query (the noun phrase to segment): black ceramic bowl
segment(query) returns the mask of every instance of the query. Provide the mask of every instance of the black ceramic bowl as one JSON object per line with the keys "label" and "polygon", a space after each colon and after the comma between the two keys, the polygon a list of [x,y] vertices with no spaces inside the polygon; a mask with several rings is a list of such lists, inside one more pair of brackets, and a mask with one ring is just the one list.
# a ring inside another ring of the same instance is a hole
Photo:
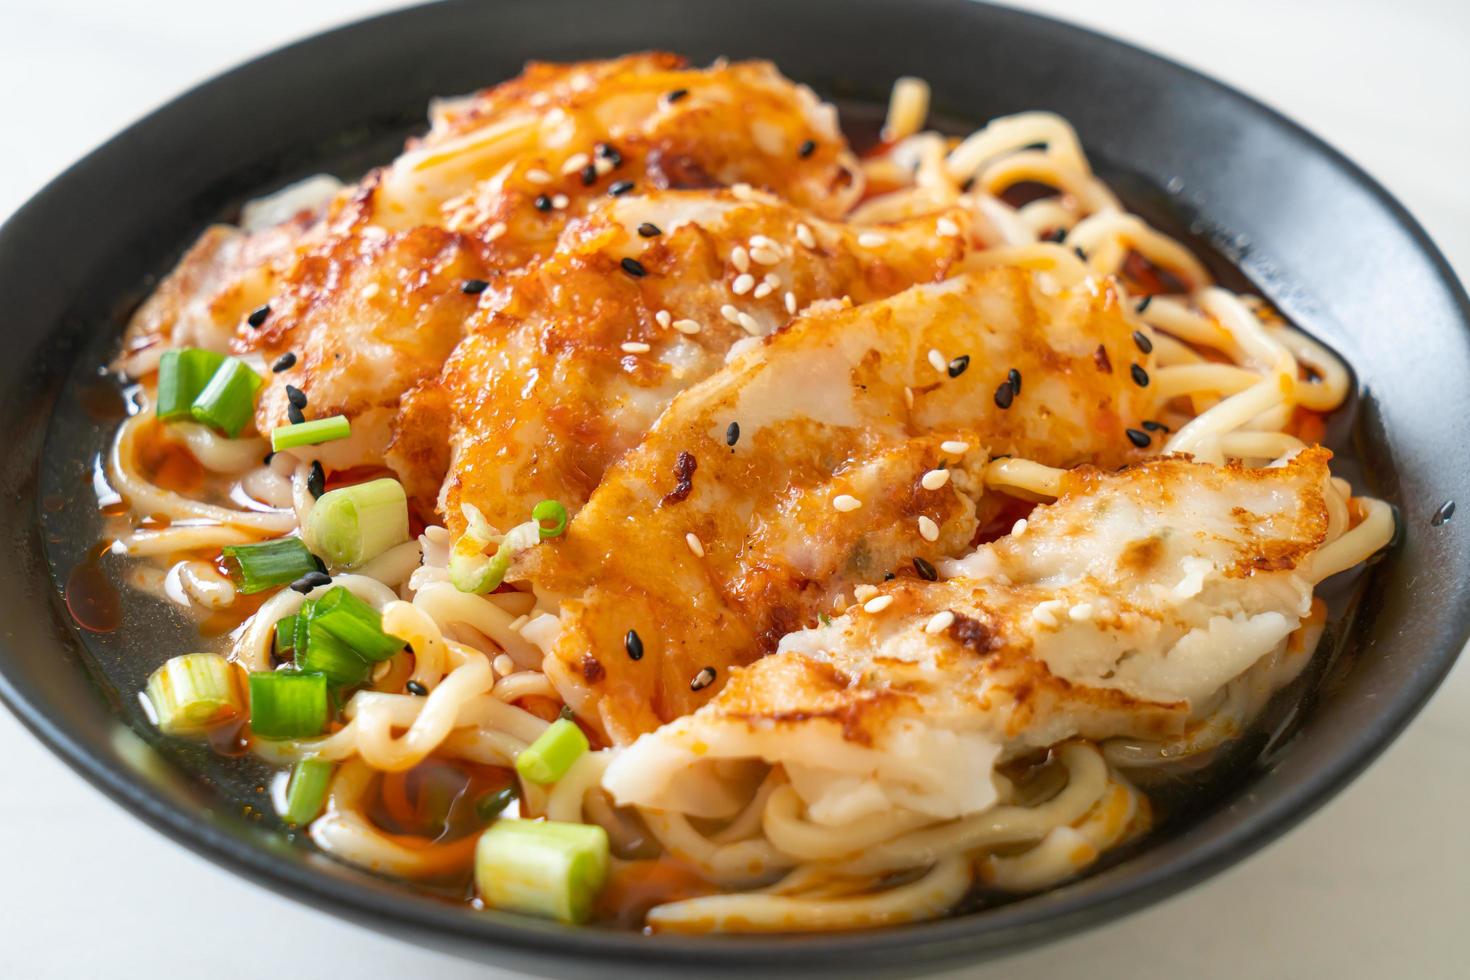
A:
{"label": "black ceramic bowl", "polygon": [[[655,973],[908,972],[1043,941],[1120,915],[1183,888],[1253,851],[1319,806],[1366,765],[1413,716],[1449,668],[1470,630],[1470,550],[1460,523],[1433,521],[1436,511],[1467,484],[1461,421],[1470,411],[1470,307],[1442,257],[1401,207],[1350,162],[1274,112],[1215,82],[1127,45],[1038,17],[958,0],[646,0],[597,4],[580,0],[451,2],[383,16],[294,45],[205,84],[119,135],[48,186],[0,231],[0,286],[7,351],[0,363],[0,426],[11,449],[0,477],[0,530],[9,560],[0,565],[0,695],[67,762],[128,809],[190,848],[289,896],[420,942],[536,972]],[[95,374],[128,309],[203,227],[251,196],[324,168],[349,178],[391,155],[434,96],[462,92],[515,75],[527,58],[580,59],[652,48],[682,51],[700,62],[718,55],[773,58],[787,73],[847,102],[881,103],[894,76],[926,76],[941,114],[972,123],[1031,107],[1062,112],[1132,205],[1234,260],[1258,291],[1349,358],[1361,386],[1354,407],[1333,435],[1361,466],[1353,479],[1399,507],[1401,540],[1369,573],[1354,615],[1335,631],[1331,661],[1295,718],[1201,805],[1179,813],[1142,847],[1080,881],[991,910],[880,932],[776,938],[678,938],[571,928],[449,904],[329,861],[284,834],[251,803],[253,774],[160,742],[144,723],[134,693],[159,655],[160,632],[130,618],[118,634],[79,636],[64,609],[58,581],[87,545],[86,474],[99,435],[64,387]]]}

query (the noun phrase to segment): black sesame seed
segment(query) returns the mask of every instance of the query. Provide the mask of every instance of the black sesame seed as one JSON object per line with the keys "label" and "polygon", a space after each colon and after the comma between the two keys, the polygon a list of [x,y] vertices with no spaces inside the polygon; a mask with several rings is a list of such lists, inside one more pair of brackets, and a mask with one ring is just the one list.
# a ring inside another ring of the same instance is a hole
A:
{"label": "black sesame seed", "polygon": [[1059,244],[1063,242],[1067,236],[1069,230],[1064,227],[1059,227],[1051,232],[1047,237],[1048,241]]}
{"label": "black sesame seed", "polygon": [[411,694],[422,697],[428,695],[428,690],[421,682],[414,680],[409,680],[406,684],[406,690]]}
{"label": "black sesame seed", "polygon": [[288,404],[287,409],[287,413],[288,421],[292,424],[303,424],[306,420],[304,414],[301,408],[294,404]]}
{"label": "black sesame seed", "polygon": [[1151,436],[1146,432],[1131,428],[1125,430],[1128,438],[1137,448],[1147,448],[1151,443]]}
{"label": "black sesame seed", "polygon": [[956,378],[962,374],[968,368],[970,361],[970,356],[966,354],[957,356],[948,363],[947,370],[949,377]]}
{"label": "black sesame seed", "polygon": [[1079,246],[1074,246],[1074,252],[1079,259],[1083,261],[1087,261],[1087,254],[1083,248]]}
{"label": "black sesame seed", "polygon": [[672,104],[677,102],[686,97],[689,93],[688,89],[682,88],[667,92],[665,99],[667,103]]}
{"label": "black sesame seed", "polygon": [[623,158],[617,149],[609,143],[598,143],[595,147],[595,155],[598,157],[607,161],[615,168],[619,166],[623,163]]}
{"label": "black sesame seed", "polygon": [[620,196],[626,194],[634,189],[634,181],[622,180],[612,183],[608,188],[608,193],[613,196]]}
{"label": "black sesame seed", "polygon": [[1138,302],[1135,307],[1135,312],[1141,314],[1147,310],[1152,300],[1152,295],[1147,295]]}
{"label": "black sesame seed", "polygon": [[636,661],[640,660],[644,654],[644,644],[635,629],[629,629],[625,636],[625,651],[630,659]]}
{"label": "black sesame seed", "polygon": [[469,295],[475,295],[484,292],[488,287],[489,283],[481,279],[468,279],[463,282],[460,287],[462,292]]}
{"label": "black sesame seed", "polygon": [[635,278],[643,278],[647,273],[646,268],[638,261],[630,257],[626,257],[620,260],[621,267],[625,273]]}
{"label": "black sesame seed", "polygon": [[994,401],[997,406],[1003,410],[1011,408],[1015,395],[1015,390],[1007,380],[999,385],[994,394]]}
{"label": "black sesame seed", "polygon": [[1134,331],[1132,337],[1136,346],[1145,354],[1152,353],[1154,344],[1151,339],[1141,331]]}
{"label": "black sesame seed", "polygon": [[808,158],[815,152],[817,145],[815,141],[811,139],[807,139],[801,143],[798,149],[798,154],[800,158],[804,159]]}
{"label": "black sesame seed", "polygon": [[551,198],[547,195],[543,193],[538,195],[534,200],[533,204],[536,209],[541,212],[548,212],[552,210],[553,205]]}
{"label": "black sesame seed", "polygon": [[325,476],[324,471],[319,461],[312,461],[307,480],[307,487],[313,498],[319,498],[325,491]]}
{"label": "black sesame seed", "polygon": [[638,234],[642,237],[648,238],[660,236],[661,230],[657,225],[647,222],[643,222],[638,228]]}
{"label": "black sesame seed", "polygon": [[691,691],[698,691],[704,689],[714,682],[717,673],[714,667],[704,667],[697,674],[690,684]]}
{"label": "black sesame seed", "polygon": [[740,427],[738,422],[732,421],[727,427],[725,435],[725,439],[727,446],[734,447],[738,442],[740,435]]}
{"label": "black sesame seed", "polygon": [[297,358],[295,354],[291,352],[287,352],[277,359],[273,364],[271,369],[273,373],[280,373],[289,369],[297,364]]}
{"label": "black sesame seed", "polygon": [[937,578],[937,571],[933,565],[924,558],[916,556],[913,560],[914,567],[918,575],[923,579],[929,581],[935,581]]}
{"label": "black sesame seed", "polygon": [[285,392],[290,404],[300,409],[304,409],[308,403],[307,395],[294,385],[287,384],[285,387]]}
{"label": "black sesame seed", "polygon": [[895,572],[889,571],[884,574],[883,579],[885,582],[894,580],[897,577]]}
{"label": "black sesame seed", "polygon": [[1134,383],[1140,387],[1147,387],[1150,381],[1148,373],[1141,365],[1135,363],[1130,365],[1130,374]]}
{"label": "black sesame seed", "polygon": [[265,454],[263,458],[263,464],[269,467],[276,453],[272,451]]}
{"label": "black sesame seed", "polygon": [[591,186],[596,182],[598,175],[595,165],[589,163],[581,169],[580,174],[581,183],[585,186]]}
{"label": "black sesame seed", "polygon": [[560,720],[572,721],[575,717],[575,713],[569,705],[563,705],[559,711],[558,716]]}
{"label": "black sesame seed", "polygon": [[1152,432],[1161,431],[1167,433],[1172,431],[1168,425],[1152,420],[1145,420],[1140,423],[1144,429]]}
{"label": "black sesame seed", "polygon": [[1431,520],[1431,525],[1436,527],[1441,526],[1451,520],[1456,510],[1456,503],[1452,500],[1447,500],[1436,511]]}
{"label": "black sesame seed", "polygon": [[323,572],[313,571],[305,574],[290,584],[291,589],[303,595],[310,593],[315,588],[332,584],[332,578]]}
{"label": "black sesame seed", "polygon": [[262,305],[254,310],[248,315],[247,320],[248,325],[253,328],[259,328],[265,321],[269,315],[271,310],[269,305]]}
{"label": "black sesame seed", "polygon": [[1022,388],[1022,378],[1019,370],[1013,368],[1008,370],[1007,375],[1007,382],[1012,389],[1015,395],[1020,395]]}
{"label": "black sesame seed", "polygon": [[973,187],[975,183],[975,177],[972,176],[967,178],[961,183],[959,188],[962,193],[968,193]]}

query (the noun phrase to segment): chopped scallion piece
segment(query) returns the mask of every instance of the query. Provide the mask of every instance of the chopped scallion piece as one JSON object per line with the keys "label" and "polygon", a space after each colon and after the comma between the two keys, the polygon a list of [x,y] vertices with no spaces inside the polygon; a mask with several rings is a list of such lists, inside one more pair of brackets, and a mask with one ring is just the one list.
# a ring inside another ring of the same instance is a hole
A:
{"label": "chopped scallion piece", "polygon": [[333,763],[323,759],[308,758],[300,761],[295,765],[288,783],[286,797],[286,809],[283,815],[288,822],[304,826],[316,818],[322,811],[335,767]]}
{"label": "chopped scallion piece", "polygon": [[318,444],[349,437],[351,432],[349,420],[343,414],[327,418],[319,419],[275,427],[271,432],[272,451],[280,451],[301,446]]}
{"label": "chopped scallion piece", "polygon": [[173,657],[149,677],[145,692],[152,706],[160,730],[169,735],[187,735],[198,734],[240,715],[243,709],[234,669],[222,656],[210,653],[196,653]]}
{"label": "chopped scallion piece", "polygon": [[540,539],[554,538],[562,534],[567,526],[568,514],[566,509],[560,502],[550,499],[545,499],[536,504],[532,512],[533,520],[537,522]]}
{"label": "chopped scallion piece", "polygon": [[371,674],[372,664],[346,643],[320,627],[314,614],[306,621],[305,642],[301,645],[302,629],[298,626],[298,645],[295,654],[295,663],[301,670],[321,673],[335,687],[353,686],[364,683]]}
{"label": "chopped scallion piece", "polygon": [[191,407],[225,359],[224,355],[211,351],[193,348],[167,351],[162,356],[158,368],[156,417],[161,421],[168,422],[192,419]]}
{"label": "chopped scallion piece", "polygon": [[256,394],[263,382],[262,378],[242,361],[236,358],[226,358],[191,405],[191,413],[194,419],[219,431],[231,438],[235,438],[250,420],[254,412]]}
{"label": "chopped scallion piece", "polygon": [[589,743],[585,735],[575,722],[562,718],[553,723],[530,745],[515,758],[515,768],[522,778],[539,785],[551,784],[562,778],[581,755],[590,749]]}
{"label": "chopped scallion piece", "polygon": [[541,538],[540,526],[533,520],[518,525],[502,537],[495,555],[487,557],[478,550],[486,544],[477,533],[468,530],[451,549],[449,568],[451,580],[460,591],[484,594],[498,588],[504,579],[516,554],[535,545]]}
{"label": "chopped scallion piece", "polygon": [[300,538],[289,537],[276,540],[253,544],[224,546],[222,550],[232,579],[241,592],[249,594],[292,582],[304,575],[318,570],[316,559]]}
{"label": "chopped scallion piece", "polygon": [[342,586],[334,586],[315,601],[311,616],[311,632],[324,631],[344,643],[366,660],[375,662],[387,659],[404,648],[404,641],[382,631],[382,616],[378,611]]}
{"label": "chopped scallion piece", "polygon": [[327,721],[327,678],[322,674],[285,671],[252,672],[249,678],[251,718],[251,728],[255,735],[268,739],[306,738],[321,734]]}
{"label": "chopped scallion piece", "polygon": [[546,917],[573,924],[585,922],[590,915],[594,901],[606,882],[609,862],[609,841],[605,830],[598,825],[524,820],[497,820],[481,835],[476,848],[475,875],[479,893],[488,905],[505,910]]}
{"label": "chopped scallion piece", "polygon": [[334,567],[352,568],[371,560],[391,548],[409,540],[408,510],[405,491],[397,479],[384,478],[329,491],[320,496],[307,518],[306,536]]}
{"label": "chopped scallion piece", "polygon": [[475,804],[476,814],[483,822],[488,823],[500,816],[512,802],[516,801],[518,794],[516,786],[512,783],[501,789],[482,796]]}
{"label": "chopped scallion piece", "polygon": [[275,652],[279,658],[295,649],[295,636],[297,615],[285,616],[275,623],[274,646]]}

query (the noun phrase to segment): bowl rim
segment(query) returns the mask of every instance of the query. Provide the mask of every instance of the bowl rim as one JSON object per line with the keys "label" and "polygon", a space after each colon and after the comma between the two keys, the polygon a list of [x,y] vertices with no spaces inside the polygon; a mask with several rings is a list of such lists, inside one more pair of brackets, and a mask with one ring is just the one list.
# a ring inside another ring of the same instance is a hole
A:
{"label": "bowl rim", "polygon": [[[567,958],[598,957],[625,965],[708,967],[713,953],[725,968],[814,968],[867,955],[873,968],[949,961],[985,950],[1015,949],[1114,919],[1177,893],[1260,849],[1316,811],[1374,760],[1416,715],[1449,672],[1470,636],[1470,608],[1456,611],[1452,633],[1403,684],[1384,696],[1385,708],[1334,752],[1332,764],[1253,808],[1248,816],[1167,861],[1122,877],[1103,872],[1055,892],[1044,909],[1022,903],[985,910],[983,918],[961,916],[867,931],[785,936],[647,936],[634,932],[568,927],[492,912],[473,913],[400,890],[376,890],[280,861],[266,851],[191,818],[185,808],[171,806],[128,773],[107,766],[42,705],[32,700],[0,669],[0,697],[25,727],[103,794],[148,825],[205,858],[279,894],[337,914],[409,931],[408,938],[454,937],[468,944]],[[1407,234],[1458,310],[1460,330],[1470,329],[1470,300],[1447,260],[1407,209],[1355,162],[1269,105],[1205,74],[1123,39],[1048,16],[974,0],[908,0],[908,11],[923,18],[975,6],[1001,21],[1028,22],[1032,28],[1150,63],[1151,70],[1201,86],[1250,113],[1258,124],[1285,130],[1368,195]],[[66,185],[156,120],[182,111],[238,84],[242,75],[317,49],[327,49],[389,24],[468,4],[468,0],[445,0],[399,8],[308,35],[227,68],[145,114],[52,179],[0,225],[0,241],[67,192]]]}

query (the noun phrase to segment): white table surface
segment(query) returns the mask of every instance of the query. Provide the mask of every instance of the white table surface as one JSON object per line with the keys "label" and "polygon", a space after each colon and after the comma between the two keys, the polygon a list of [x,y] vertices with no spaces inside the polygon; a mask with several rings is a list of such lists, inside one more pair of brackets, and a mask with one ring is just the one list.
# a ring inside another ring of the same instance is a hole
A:
{"label": "white table surface", "polygon": [[[1418,720],[1368,772],[1325,809],[1262,853],[1186,894],[1097,931],[953,976],[1015,980],[1051,978],[1438,977],[1470,977],[1464,934],[1470,926],[1470,770],[1470,666],[1462,664]],[[94,791],[0,710],[0,977],[225,978],[428,976],[443,979],[494,976],[495,971],[394,941],[267,893],[166,841]],[[1186,3],[1175,0],[1044,0],[1022,4],[1103,29],[1213,74],[1285,111],[1357,160],[1405,201],[1464,275],[1470,267],[1470,4],[1460,0]],[[0,99],[7,136],[0,157],[0,216],[6,215],[65,166],[121,127],[211,74],[286,41],[396,4],[357,0],[250,0],[241,4],[176,0],[0,0]]]}

